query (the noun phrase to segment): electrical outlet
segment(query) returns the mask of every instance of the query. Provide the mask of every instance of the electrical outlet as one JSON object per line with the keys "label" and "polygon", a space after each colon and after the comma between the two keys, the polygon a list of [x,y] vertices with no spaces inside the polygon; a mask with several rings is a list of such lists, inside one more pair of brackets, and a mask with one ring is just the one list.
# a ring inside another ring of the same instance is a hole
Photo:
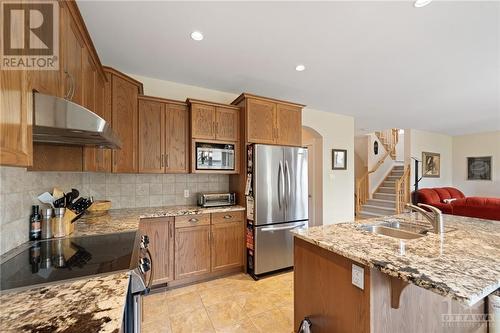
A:
{"label": "electrical outlet", "polygon": [[353,264],[352,267],[352,284],[363,290],[364,290],[364,268]]}
{"label": "electrical outlet", "polygon": [[190,193],[188,189],[185,189],[184,192],[184,198],[189,198]]}

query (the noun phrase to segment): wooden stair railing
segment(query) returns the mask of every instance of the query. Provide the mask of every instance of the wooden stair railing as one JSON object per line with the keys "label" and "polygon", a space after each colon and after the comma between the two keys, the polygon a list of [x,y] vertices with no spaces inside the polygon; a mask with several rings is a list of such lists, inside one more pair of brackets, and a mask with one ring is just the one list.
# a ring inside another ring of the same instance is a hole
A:
{"label": "wooden stair railing", "polygon": [[410,166],[409,164],[405,166],[403,174],[395,183],[396,195],[396,214],[399,214],[403,212],[406,204],[410,202]]}
{"label": "wooden stair railing", "polygon": [[395,148],[398,142],[399,136],[399,130],[395,128],[381,131],[376,131],[375,134],[386,150],[391,152],[391,157],[394,161],[396,157],[396,152]]}
{"label": "wooden stair railing", "polygon": [[369,187],[369,175],[374,172],[378,170],[378,169],[390,155],[392,153],[388,150],[384,155],[376,164],[371,170],[367,171],[356,181],[355,202],[355,213],[357,216],[361,209],[361,206],[366,203],[366,201],[370,198]]}

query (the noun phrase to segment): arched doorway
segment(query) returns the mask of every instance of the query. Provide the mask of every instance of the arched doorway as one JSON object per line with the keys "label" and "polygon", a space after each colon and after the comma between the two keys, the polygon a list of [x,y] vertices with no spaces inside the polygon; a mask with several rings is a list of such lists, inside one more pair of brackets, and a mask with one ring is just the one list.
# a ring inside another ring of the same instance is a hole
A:
{"label": "arched doorway", "polygon": [[322,168],[323,164],[323,139],[322,135],[312,128],[307,126],[302,126],[302,145],[306,148],[308,148],[308,185],[309,191],[308,195],[309,205],[309,226],[318,226],[323,224],[323,172]]}

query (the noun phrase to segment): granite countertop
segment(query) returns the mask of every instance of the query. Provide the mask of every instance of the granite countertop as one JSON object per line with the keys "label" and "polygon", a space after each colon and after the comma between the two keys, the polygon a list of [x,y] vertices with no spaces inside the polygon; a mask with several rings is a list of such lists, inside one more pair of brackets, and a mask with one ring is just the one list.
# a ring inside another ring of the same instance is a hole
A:
{"label": "granite countertop", "polygon": [[167,217],[188,215],[238,211],[244,211],[244,207],[236,205],[232,206],[205,208],[197,206],[168,206],[149,208],[117,209],[110,210],[106,215],[93,217],[91,216],[84,217],[76,222],[75,231],[71,236],[73,237],[122,232],[133,231],[138,229],[140,218],[147,218]]}
{"label": "granite countertop", "polygon": [[495,221],[449,215],[443,215],[444,224],[448,231],[442,236],[432,233],[420,238],[409,240],[401,240],[386,236],[374,234],[359,228],[359,224],[374,224],[386,221],[415,222],[415,213],[363,220],[358,223],[353,222],[329,225],[294,231],[296,237],[362,264],[444,296],[450,297],[466,305],[472,305],[490,294],[500,287],[500,221]]}
{"label": "granite countertop", "polygon": [[0,295],[0,332],[6,332],[99,332],[119,332],[122,325],[123,314],[129,279],[128,273],[118,273],[100,277],[87,278],[15,292],[7,293]]}

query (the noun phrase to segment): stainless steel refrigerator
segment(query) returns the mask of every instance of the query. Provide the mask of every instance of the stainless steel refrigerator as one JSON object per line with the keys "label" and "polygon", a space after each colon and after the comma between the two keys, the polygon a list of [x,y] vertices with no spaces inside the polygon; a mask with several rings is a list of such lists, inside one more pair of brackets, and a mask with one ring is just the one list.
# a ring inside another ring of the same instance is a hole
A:
{"label": "stainless steel refrigerator", "polygon": [[255,240],[254,263],[254,274],[257,275],[293,266],[293,238],[290,231],[299,228],[306,228],[308,224],[308,185],[307,156],[308,152],[306,148],[286,147],[256,144],[254,147],[253,190],[255,206],[254,211]]}

